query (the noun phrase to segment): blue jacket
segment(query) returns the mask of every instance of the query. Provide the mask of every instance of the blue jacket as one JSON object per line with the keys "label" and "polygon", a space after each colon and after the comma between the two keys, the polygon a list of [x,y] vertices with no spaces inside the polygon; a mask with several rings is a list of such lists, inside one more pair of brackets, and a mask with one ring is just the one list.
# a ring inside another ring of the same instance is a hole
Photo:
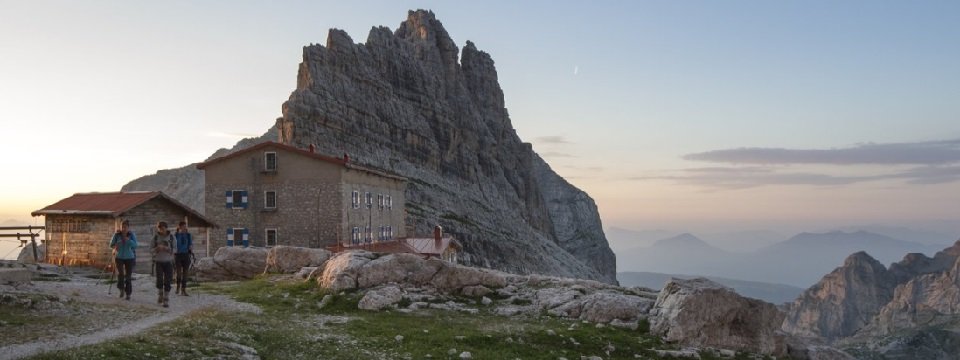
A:
{"label": "blue jacket", "polygon": [[188,232],[177,232],[175,235],[176,243],[175,254],[186,254],[190,252],[192,247],[192,235]]}
{"label": "blue jacket", "polygon": [[116,249],[115,258],[126,260],[136,258],[135,250],[138,244],[134,232],[128,232],[129,236],[127,240],[123,241],[119,231],[113,235],[113,236],[110,242],[110,247]]}

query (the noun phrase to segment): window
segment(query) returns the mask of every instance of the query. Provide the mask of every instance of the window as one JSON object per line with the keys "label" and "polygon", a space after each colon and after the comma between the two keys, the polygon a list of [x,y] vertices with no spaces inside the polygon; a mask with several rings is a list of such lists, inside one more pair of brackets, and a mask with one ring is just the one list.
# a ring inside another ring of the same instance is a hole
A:
{"label": "window", "polygon": [[226,207],[229,209],[246,209],[248,206],[248,200],[247,191],[243,190],[227,190],[226,193]]}
{"label": "window", "polygon": [[378,208],[382,210],[385,206],[385,199],[383,194],[378,194],[377,196]]}
{"label": "window", "polygon": [[365,201],[367,209],[372,207],[372,194],[369,192],[365,192]]}
{"label": "window", "polygon": [[47,222],[51,225],[47,230],[47,232],[54,233],[87,233],[91,232],[91,225],[87,220],[73,219],[54,219]]}
{"label": "window", "polygon": [[245,247],[249,246],[249,230],[245,228],[226,228],[226,238],[227,246],[236,246],[241,245]]}
{"label": "window", "polygon": [[394,235],[393,232],[392,226],[387,226],[387,228],[386,233],[387,231],[386,237],[388,240],[393,238]]}
{"label": "window", "polygon": [[385,227],[381,225],[379,228],[378,239],[380,241],[386,240],[385,239],[385,233],[386,235]]}
{"label": "window", "polygon": [[278,232],[276,228],[269,228],[265,230],[265,246],[268,247],[272,247],[277,245],[278,236]]}
{"label": "window", "polygon": [[372,234],[370,225],[365,227],[364,238],[364,242],[368,243],[372,242]]}
{"label": "window", "polygon": [[278,206],[277,205],[276,191],[265,191],[265,195],[264,206],[267,209],[274,209]]}
{"label": "window", "polygon": [[386,195],[385,198],[385,207],[388,209],[392,209],[392,196],[390,195]]}
{"label": "window", "polygon": [[351,243],[354,244],[358,244],[360,241],[360,231],[359,227],[353,227],[352,230],[352,234]]}
{"label": "window", "polygon": [[354,209],[358,209],[360,206],[361,198],[360,200],[360,195],[359,191],[353,191],[352,194],[352,204]]}
{"label": "window", "polygon": [[264,152],[264,171],[277,171],[277,152]]}

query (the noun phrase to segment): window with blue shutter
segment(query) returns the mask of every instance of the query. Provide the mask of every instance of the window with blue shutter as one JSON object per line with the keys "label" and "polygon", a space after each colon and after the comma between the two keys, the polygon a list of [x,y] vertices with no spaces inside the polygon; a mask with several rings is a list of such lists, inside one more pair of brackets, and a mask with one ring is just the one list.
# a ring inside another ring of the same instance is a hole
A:
{"label": "window with blue shutter", "polygon": [[238,209],[247,209],[249,205],[248,198],[248,194],[246,190],[233,190],[231,191],[227,191],[227,208]]}
{"label": "window with blue shutter", "polygon": [[230,209],[233,208],[233,192],[232,190],[228,190],[227,192],[226,190],[226,208]]}
{"label": "window with blue shutter", "polygon": [[233,246],[234,244],[234,235],[233,228],[227,228],[226,231],[226,246]]}
{"label": "window with blue shutter", "polygon": [[249,247],[249,229],[245,228],[244,227],[242,234],[242,246],[246,248],[247,247]]}

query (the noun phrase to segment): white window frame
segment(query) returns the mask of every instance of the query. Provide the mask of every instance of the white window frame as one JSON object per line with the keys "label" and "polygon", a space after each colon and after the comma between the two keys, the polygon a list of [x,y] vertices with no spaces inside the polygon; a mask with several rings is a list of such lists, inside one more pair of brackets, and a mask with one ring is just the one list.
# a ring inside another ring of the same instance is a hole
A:
{"label": "white window frame", "polygon": [[[279,243],[279,233],[277,228],[265,228],[264,239],[264,246],[269,248],[270,247],[277,246]],[[270,236],[269,235],[271,231],[274,233],[274,244],[270,245],[269,240]]]}
{"label": "white window frame", "polygon": [[352,192],[352,207],[355,209],[359,209],[361,200],[360,196],[360,192],[356,190],[355,190],[353,191]]}
{"label": "white window frame", "polygon": [[372,207],[372,200],[373,202],[372,193],[368,191],[364,193],[364,196],[367,209]]}
{"label": "white window frame", "polygon": [[353,244],[359,244],[361,236],[360,235],[360,228],[356,226],[352,228],[352,237],[351,239]]}
{"label": "white window frame", "polygon": [[385,206],[385,199],[383,194],[381,193],[377,195],[378,208],[382,210]]}
{"label": "white window frame", "polygon": [[[277,171],[278,163],[278,159],[277,152],[273,151],[269,151],[271,152],[264,152],[264,171],[273,172],[273,171]],[[269,160],[268,162],[269,155],[273,155],[273,168],[269,168]]]}
{"label": "white window frame", "polygon": [[[265,191],[264,192],[264,208],[267,209],[276,209],[278,200],[277,197],[277,191],[273,190],[267,190]],[[273,202],[274,202],[273,206],[269,206],[269,193],[273,193]]]}

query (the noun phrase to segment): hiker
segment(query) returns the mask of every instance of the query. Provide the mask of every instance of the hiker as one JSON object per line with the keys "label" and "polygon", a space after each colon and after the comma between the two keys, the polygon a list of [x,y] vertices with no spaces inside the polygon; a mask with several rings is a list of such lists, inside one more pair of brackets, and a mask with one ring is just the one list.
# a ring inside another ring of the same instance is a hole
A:
{"label": "hiker", "polygon": [[175,236],[176,240],[175,257],[175,268],[177,285],[176,294],[178,295],[189,296],[186,291],[188,276],[188,271],[191,263],[192,247],[192,234],[188,233],[187,223],[184,221],[180,221]]}
{"label": "hiker", "polygon": [[165,307],[169,307],[169,292],[171,288],[171,280],[173,273],[173,263],[174,257],[173,252],[174,236],[167,228],[167,223],[161,220],[157,225],[157,230],[153,238],[152,251],[156,277],[156,286],[158,290],[158,303]]}
{"label": "hiker", "polygon": [[121,223],[121,227],[113,236],[110,242],[110,247],[113,249],[118,277],[117,286],[120,291],[120,297],[129,300],[132,292],[132,274],[135,263],[135,250],[137,246],[137,242],[135,234],[129,230],[129,221],[124,219]]}

